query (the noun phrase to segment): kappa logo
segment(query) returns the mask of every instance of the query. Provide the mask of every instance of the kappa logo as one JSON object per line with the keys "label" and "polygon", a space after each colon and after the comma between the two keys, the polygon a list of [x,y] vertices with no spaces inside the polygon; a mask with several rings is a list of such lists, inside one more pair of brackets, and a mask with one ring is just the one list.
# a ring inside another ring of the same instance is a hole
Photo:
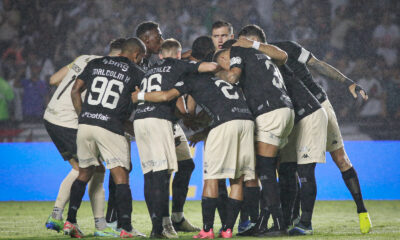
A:
{"label": "kappa logo", "polygon": [[334,145],[338,143],[338,141],[334,140],[332,142],[333,146]]}
{"label": "kappa logo", "polygon": [[233,57],[232,59],[231,57],[230,64],[231,66],[237,64],[241,64],[242,60],[240,57]]}
{"label": "kappa logo", "polygon": [[309,158],[309,155],[307,154],[305,154],[301,157],[304,158]]}
{"label": "kappa logo", "polygon": [[182,81],[180,81],[176,83],[175,86],[176,87],[183,86],[184,84],[184,82]]}

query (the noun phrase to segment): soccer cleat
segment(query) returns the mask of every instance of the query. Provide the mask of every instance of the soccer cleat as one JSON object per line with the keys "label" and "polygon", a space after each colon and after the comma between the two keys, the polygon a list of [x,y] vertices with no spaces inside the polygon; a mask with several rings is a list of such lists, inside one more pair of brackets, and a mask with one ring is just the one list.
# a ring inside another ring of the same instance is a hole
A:
{"label": "soccer cleat", "polygon": [[361,233],[364,234],[369,233],[372,227],[372,224],[368,212],[362,212],[364,213],[359,213],[359,217],[360,229]]}
{"label": "soccer cleat", "polygon": [[121,232],[122,229],[120,228],[118,228],[117,221],[112,222],[108,223],[107,222],[107,227],[112,228],[114,231]]}
{"label": "soccer cleat", "polygon": [[65,235],[69,235],[73,238],[80,238],[84,237],[84,235],[82,231],[79,228],[78,224],[74,224],[69,222],[70,221],[66,221],[63,228],[64,234]]}
{"label": "soccer cleat", "polygon": [[[240,228],[240,231],[235,235],[240,236],[252,236],[254,234],[256,227],[256,223],[249,222],[249,224],[244,228]],[[239,227],[238,228],[239,230]]]}
{"label": "soccer cleat", "polygon": [[94,236],[99,237],[118,237],[120,236],[120,232],[117,231],[110,227],[106,227],[105,229],[101,230],[95,230],[94,235]]}
{"label": "soccer cleat", "polygon": [[241,233],[247,230],[248,230],[249,226],[251,223],[251,221],[249,220],[247,220],[243,222],[239,221],[238,228],[238,233]]}
{"label": "soccer cleat", "polygon": [[187,219],[183,218],[180,223],[173,222],[173,226],[175,230],[175,231],[188,232],[196,232],[202,230],[199,227],[195,226],[188,221]]}
{"label": "soccer cleat", "polygon": [[54,231],[60,232],[63,228],[64,224],[63,220],[59,220],[52,218],[52,216],[50,215],[47,220],[45,224],[46,228],[52,230],[56,230]]}
{"label": "soccer cleat", "polygon": [[172,224],[167,224],[163,226],[162,236],[163,236],[169,239],[173,239],[178,238],[178,235],[174,228]]}
{"label": "soccer cleat", "polygon": [[268,222],[269,214],[265,214],[267,213],[264,211],[262,211],[262,212],[257,220],[257,222],[253,229],[252,234],[254,236],[258,236],[263,234],[267,232],[268,230]]}
{"label": "soccer cleat", "polygon": [[203,228],[199,233],[199,234],[192,237],[195,239],[214,239],[215,237],[213,230],[214,229],[211,229],[207,232],[203,231],[205,230]]}
{"label": "soccer cleat", "polygon": [[232,230],[228,228],[226,231],[222,231],[221,234],[221,238],[232,238],[233,234],[232,235]]}
{"label": "soccer cleat", "polygon": [[259,237],[273,237],[286,236],[287,234],[287,232],[285,230],[279,229],[273,226],[271,228],[267,230],[263,233],[256,235]]}
{"label": "soccer cleat", "polygon": [[300,235],[311,235],[313,234],[313,230],[311,224],[309,227],[305,227],[303,224],[299,223],[292,228],[288,231],[289,235],[293,236]]}

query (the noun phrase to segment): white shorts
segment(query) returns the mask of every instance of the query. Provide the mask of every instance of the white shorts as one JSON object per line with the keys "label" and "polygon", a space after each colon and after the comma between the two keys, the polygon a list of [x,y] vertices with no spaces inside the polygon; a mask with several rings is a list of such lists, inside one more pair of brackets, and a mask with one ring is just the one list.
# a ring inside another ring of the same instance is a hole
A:
{"label": "white shorts", "polygon": [[332,152],[343,147],[344,145],[343,140],[338,123],[334,110],[329,100],[327,99],[321,104],[322,106],[325,110],[327,114],[328,119],[327,134],[327,138],[326,151],[328,152]]}
{"label": "white shorts", "polygon": [[138,119],[134,121],[134,131],[142,168],[144,174],[145,174],[151,171],[155,172],[158,171],[166,170],[170,173],[174,172],[178,170],[173,133],[173,126],[171,122],[167,120],[155,118]]}
{"label": "white shorts", "polygon": [[177,160],[178,161],[187,160],[192,158],[188,141],[183,130],[179,124],[177,123],[175,124],[174,125],[174,136],[175,140],[179,141],[179,144],[174,147],[176,147],[175,152],[176,150]]}
{"label": "white shorts", "polygon": [[255,122],[256,126],[256,141],[262,142],[276,146],[280,148],[284,147],[287,143],[289,135],[293,128],[295,115],[293,110],[289,108],[280,108],[270,112],[260,115],[256,118]]}
{"label": "white shorts", "polygon": [[300,120],[294,127],[292,132],[289,136],[289,141],[287,145],[280,151],[280,158],[282,163],[289,162],[297,162],[298,164],[321,163],[325,163],[326,160],[325,157],[327,126],[328,123],[326,111],[322,108]]}
{"label": "white shorts", "polygon": [[205,143],[204,156],[204,179],[236,179],[244,175],[245,181],[255,179],[255,164],[254,141],[254,122],[250,120],[233,120],[222,124],[212,129],[209,134]]}
{"label": "white shorts", "polygon": [[106,163],[107,169],[112,169],[116,167],[122,167],[130,171],[130,155],[129,144],[125,137],[98,126],[80,124],[78,125],[77,140],[77,154],[79,161],[79,167],[84,168],[91,166],[100,166],[99,157],[101,157]]}

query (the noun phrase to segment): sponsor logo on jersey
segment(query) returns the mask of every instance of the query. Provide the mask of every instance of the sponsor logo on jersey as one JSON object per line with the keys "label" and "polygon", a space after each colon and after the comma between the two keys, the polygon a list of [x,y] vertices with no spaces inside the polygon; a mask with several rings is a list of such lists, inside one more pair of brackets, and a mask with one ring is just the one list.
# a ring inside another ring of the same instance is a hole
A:
{"label": "sponsor logo on jersey", "polygon": [[109,121],[110,119],[111,118],[107,115],[104,115],[100,113],[96,113],[84,112],[81,116],[84,118],[88,118],[100,120],[105,121]]}
{"label": "sponsor logo on jersey", "polygon": [[126,63],[118,61],[115,61],[111,59],[103,59],[103,63],[107,65],[111,65],[115,66],[119,68],[123,71],[125,72],[129,69],[129,65]]}
{"label": "sponsor logo on jersey", "polygon": [[269,59],[270,61],[271,58],[265,54],[255,54],[257,58],[257,60]]}
{"label": "sponsor logo on jersey", "polygon": [[231,112],[236,113],[234,112],[240,113],[244,113],[251,114],[250,110],[247,108],[243,108],[233,107],[231,110]]}
{"label": "sponsor logo on jersey", "polygon": [[81,72],[82,69],[77,65],[74,63],[71,68],[72,70],[78,73]]}
{"label": "sponsor logo on jersey", "polygon": [[144,113],[153,111],[156,107],[154,106],[150,106],[152,107],[148,106],[142,109],[138,109],[136,112],[136,114]]}
{"label": "sponsor logo on jersey", "polygon": [[230,66],[232,66],[236,64],[241,64],[242,63],[242,59],[239,57],[234,57],[230,59]]}

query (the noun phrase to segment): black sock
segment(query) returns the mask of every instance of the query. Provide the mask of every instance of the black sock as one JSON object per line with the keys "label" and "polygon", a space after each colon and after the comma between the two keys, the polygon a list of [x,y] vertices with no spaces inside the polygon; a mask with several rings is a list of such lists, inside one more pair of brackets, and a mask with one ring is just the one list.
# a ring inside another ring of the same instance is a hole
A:
{"label": "black sock", "polygon": [[153,187],[153,173],[152,171],[145,174],[144,175],[144,194],[145,200],[149,214],[150,218],[152,218],[153,214],[153,205],[154,199],[152,187]]}
{"label": "black sock", "polygon": [[208,232],[209,230],[213,228],[214,221],[215,217],[215,211],[217,207],[217,202],[218,202],[217,198],[202,197],[202,201],[201,203],[202,207],[203,227],[204,231]]}
{"label": "black sock", "polygon": [[280,196],[282,207],[282,211],[285,223],[287,226],[291,225],[293,214],[293,210],[296,197],[298,189],[297,186],[297,177],[296,173],[297,167],[297,163],[281,163],[279,167],[279,178]]}
{"label": "black sock", "polygon": [[294,202],[293,206],[292,221],[300,216],[300,181],[297,172],[296,173],[296,179],[297,191]]}
{"label": "black sock", "polygon": [[183,212],[183,210],[187,195],[188,191],[189,184],[192,173],[195,167],[193,160],[194,159],[187,159],[189,160],[178,161],[178,172],[176,172],[173,180],[172,187],[173,196],[172,197],[172,212]]}
{"label": "black sock", "polygon": [[257,154],[257,165],[256,170],[262,185],[263,191],[263,197],[266,201],[266,205],[270,211],[274,221],[274,226],[280,230],[286,229],[286,226],[283,217],[280,200],[279,186],[276,178],[277,157],[264,157]]}
{"label": "black sock", "polygon": [[81,180],[76,179],[73,183],[71,187],[70,198],[67,221],[72,222],[70,223],[75,223],[77,222],[76,218],[77,212],[81,204],[86,188],[87,182],[79,181]]}
{"label": "black sock", "polygon": [[245,210],[247,216],[249,216],[252,223],[256,223],[259,216],[259,211],[260,191],[260,187],[245,187],[244,190],[244,198],[241,215],[242,215],[243,209]]}
{"label": "black sock", "polygon": [[228,197],[226,184],[226,180],[225,179],[221,179],[219,180],[218,181],[218,199],[217,208],[220,218],[223,227],[224,223],[225,224],[227,216],[226,207],[226,205]]}
{"label": "black sock", "polygon": [[238,200],[230,198],[229,197],[226,205],[227,213],[227,217],[225,225],[222,226],[224,226],[223,229],[225,232],[228,228],[229,229],[233,230],[233,228],[240,210],[242,205],[243,201]]}
{"label": "black sock", "polygon": [[266,207],[262,208],[261,207],[260,215],[258,219],[256,224],[255,229],[257,232],[261,232],[265,231],[268,227],[268,220],[270,216],[270,212],[268,208]]}
{"label": "black sock", "polygon": [[132,209],[132,197],[131,190],[129,184],[116,184],[116,203],[118,214],[118,223],[120,224],[121,228],[128,232],[132,231],[131,219]]}
{"label": "black sock", "polygon": [[163,170],[161,171],[153,172],[153,185],[152,187],[154,200],[153,201],[153,216],[154,214],[153,221],[153,228],[156,233],[161,233],[163,229],[162,222],[162,218],[165,215],[169,216],[169,180],[170,174],[168,174],[168,170]]}
{"label": "black sock", "polygon": [[352,166],[351,168],[343,172],[342,173],[342,177],[355,202],[357,207],[357,213],[366,212],[368,211],[365,207],[363,200],[360,186],[358,176],[354,168]]}
{"label": "black sock", "polygon": [[316,197],[317,191],[315,176],[315,169],[316,163],[312,163],[310,164],[306,164],[298,165],[298,172],[301,184],[300,192],[301,214],[300,223],[307,227],[311,226],[312,215]]}
{"label": "black sock", "polygon": [[117,211],[115,195],[116,190],[116,186],[114,182],[111,174],[110,173],[109,180],[109,196],[107,206],[106,218],[106,222],[109,223],[116,221],[117,221]]}

